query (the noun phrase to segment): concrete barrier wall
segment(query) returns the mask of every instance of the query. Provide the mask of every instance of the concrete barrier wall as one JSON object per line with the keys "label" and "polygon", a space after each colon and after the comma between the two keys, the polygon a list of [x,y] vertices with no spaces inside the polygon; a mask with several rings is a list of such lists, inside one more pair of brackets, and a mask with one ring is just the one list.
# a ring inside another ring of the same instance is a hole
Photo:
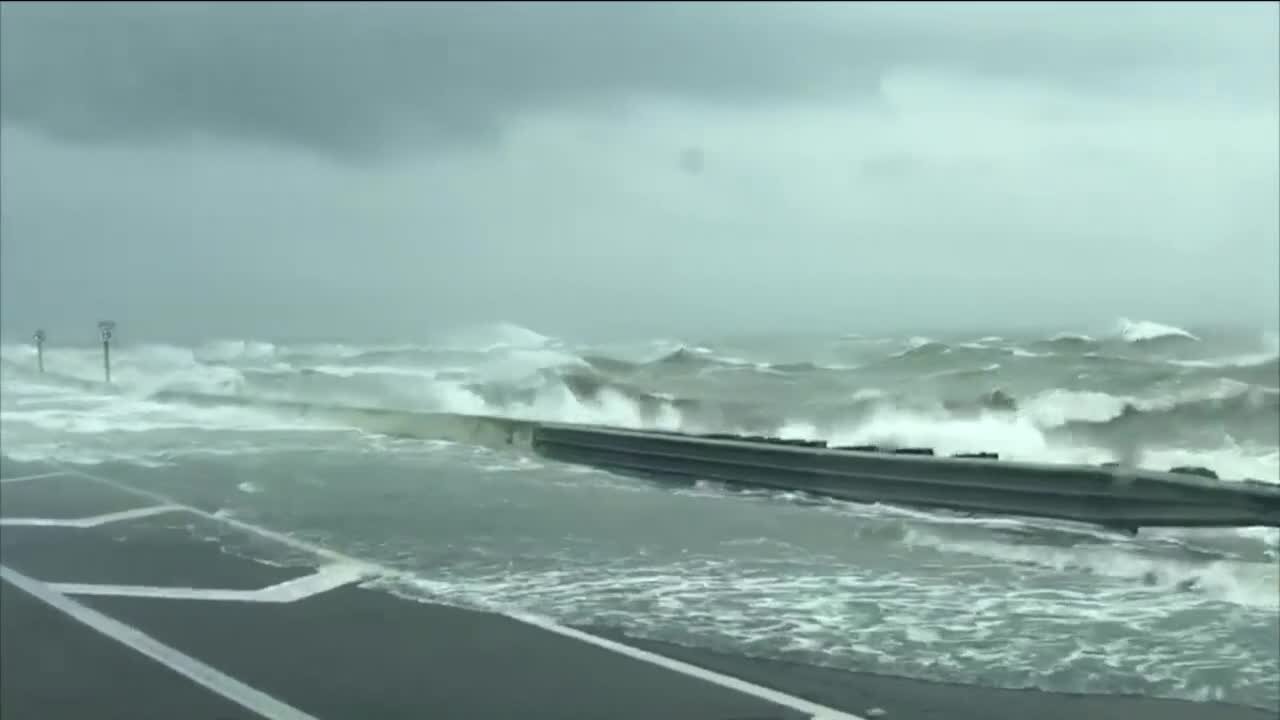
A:
{"label": "concrete barrier wall", "polygon": [[836,450],[544,423],[534,430],[533,449],[539,453],[560,460],[607,467],[630,473],[695,477],[743,485],[798,490],[850,500],[993,513],[1050,517],[1123,527],[1268,525],[1280,527],[1280,488],[1173,474],[1091,466],[1051,465]]}

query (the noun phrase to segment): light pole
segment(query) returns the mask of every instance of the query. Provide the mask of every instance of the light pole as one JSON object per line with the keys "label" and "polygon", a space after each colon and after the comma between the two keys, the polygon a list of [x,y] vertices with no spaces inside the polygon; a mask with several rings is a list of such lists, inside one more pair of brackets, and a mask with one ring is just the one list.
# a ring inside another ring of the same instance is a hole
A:
{"label": "light pole", "polygon": [[112,338],[115,322],[109,321],[98,321],[98,327],[102,341],[103,351],[103,361],[105,380],[108,385],[111,381],[110,354],[110,342]]}
{"label": "light pole", "polygon": [[46,339],[46,334],[41,328],[35,331],[33,338],[37,352],[38,371],[43,374],[45,370],[44,363],[43,346]]}

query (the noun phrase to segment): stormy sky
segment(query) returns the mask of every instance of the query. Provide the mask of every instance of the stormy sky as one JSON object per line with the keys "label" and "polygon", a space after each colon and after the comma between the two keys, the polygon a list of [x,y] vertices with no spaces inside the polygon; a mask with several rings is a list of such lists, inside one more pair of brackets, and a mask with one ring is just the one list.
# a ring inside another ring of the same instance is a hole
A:
{"label": "stormy sky", "polygon": [[0,12],[0,322],[11,339],[42,325],[60,336],[92,335],[95,320],[110,316],[132,337],[415,338],[468,323],[510,320],[546,333],[610,335],[1022,327],[1089,329],[1123,316],[1183,324],[1228,323],[1267,328],[1280,323],[1280,16],[1277,4],[692,3],[90,4],[4,3]]}

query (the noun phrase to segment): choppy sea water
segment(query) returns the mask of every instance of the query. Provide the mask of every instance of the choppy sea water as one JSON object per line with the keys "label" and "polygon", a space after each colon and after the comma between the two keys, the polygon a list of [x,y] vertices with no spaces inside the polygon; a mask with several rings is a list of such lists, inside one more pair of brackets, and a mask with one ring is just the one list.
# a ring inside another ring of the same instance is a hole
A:
{"label": "choppy sea water", "polygon": [[0,366],[0,447],[10,459],[65,461],[318,541],[350,554],[411,571],[423,579],[387,589],[460,604],[499,603],[576,624],[616,627],[633,635],[854,669],[1005,686],[1220,700],[1280,708],[1280,536],[1270,529],[1145,531],[1134,539],[1060,523],[952,516],[805,498],[777,492],[735,492],[713,485],[668,487],[528,457],[440,442],[399,440],[265,409],[193,406],[155,393],[172,390],[428,411],[467,412],[670,429],[767,432],[853,443],[925,445],[947,452],[987,450],[1022,459],[1099,462],[1116,459],[1154,468],[1201,464],[1225,478],[1280,482],[1280,375],[1275,334],[1216,334],[1127,321],[1101,338],[1052,332],[1031,336],[645,339],[608,346],[578,344],[513,326],[476,328],[420,345],[364,347],[341,343],[298,345],[226,340],[193,347],[118,344],[113,364],[117,393],[72,380],[97,378],[101,360],[94,348],[46,348],[47,374],[36,373],[31,346],[5,345]]}

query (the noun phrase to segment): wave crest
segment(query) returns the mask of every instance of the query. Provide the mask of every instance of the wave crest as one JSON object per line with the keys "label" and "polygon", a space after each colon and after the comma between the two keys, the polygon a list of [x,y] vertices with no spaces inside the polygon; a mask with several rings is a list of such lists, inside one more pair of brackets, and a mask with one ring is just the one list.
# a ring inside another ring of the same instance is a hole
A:
{"label": "wave crest", "polygon": [[1119,339],[1129,343],[1147,343],[1162,340],[1182,340],[1200,342],[1199,337],[1179,327],[1166,325],[1151,321],[1134,321],[1127,318],[1119,318],[1115,333]]}
{"label": "wave crest", "polygon": [[552,338],[518,324],[507,322],[497,322],[458,329],[445,334],[441,339],[440,346],[452,349],[488,352],[505,349],[532,349],[548,347],[556,342]]}

